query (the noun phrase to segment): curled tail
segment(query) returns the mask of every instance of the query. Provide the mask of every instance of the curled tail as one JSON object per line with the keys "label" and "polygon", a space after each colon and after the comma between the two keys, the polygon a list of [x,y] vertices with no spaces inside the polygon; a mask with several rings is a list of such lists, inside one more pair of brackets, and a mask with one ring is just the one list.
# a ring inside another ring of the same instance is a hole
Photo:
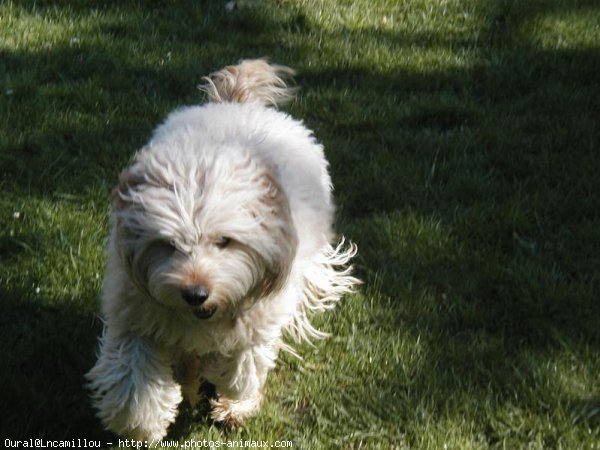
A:
{"label": "curled tail", "polygon": [[259,102],[265,105],[278,106],[292,99],[296,89],[288,87],[286,80],[291,78],[295,73],[293,69],[282,65],[270,64],[264,59],[256,59],[252,60],[242,60],[238,65],[226,67],[203,78],[207,83],[198,87],[208,95],[210,102],[235,102],[239,103],[250,102]]}

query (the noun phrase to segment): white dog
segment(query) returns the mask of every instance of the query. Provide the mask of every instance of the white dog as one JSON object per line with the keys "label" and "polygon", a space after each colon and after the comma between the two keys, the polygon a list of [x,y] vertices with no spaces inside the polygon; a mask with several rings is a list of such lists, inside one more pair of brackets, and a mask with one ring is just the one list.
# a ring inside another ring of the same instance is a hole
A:
{"label": "white dog", "polygon": [[176,416],[178,406],[184,397],[193,404],[198,398],[200,377],[216,386],[217,398],[211,403],[213,419],[235,427],[257,412],[262,400],[268,371],[273,368],[280,349],[292,350],[282,341],[284,331],[298,340],[324,336],[310,324],[307,313],[329,309],[359,281],[351,275],[347,264],[357,251],[355,245],[334,244],[332,187],[322,147],[302,123],[273,108],[293,95],[283,80],[294,73],[287,67],[267,64],[264,60],[247,60],[212,74],[203,88],[212,102],[176,110],[156,129],[149,143],[136,154],[130,167],[124,171],[112,196],[111,232],[102,301],[105,325],[97,363],[86,376],[99,417],[107,428],[120,435],[137,440],[161,439]]}

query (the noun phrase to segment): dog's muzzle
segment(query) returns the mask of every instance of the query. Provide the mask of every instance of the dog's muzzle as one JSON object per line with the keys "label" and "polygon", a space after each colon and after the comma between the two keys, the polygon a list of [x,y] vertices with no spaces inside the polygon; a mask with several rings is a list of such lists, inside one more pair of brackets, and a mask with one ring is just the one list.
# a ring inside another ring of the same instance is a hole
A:
{"label": "dog's muzzle", "polygon": [[190,305],[195,316],[200,319],[209,319],[216,311],[216,306],[212,305],[203,305],[209,299],[209,290],[204,286],[191,286],[181,290],[181,295],[184,301]]}

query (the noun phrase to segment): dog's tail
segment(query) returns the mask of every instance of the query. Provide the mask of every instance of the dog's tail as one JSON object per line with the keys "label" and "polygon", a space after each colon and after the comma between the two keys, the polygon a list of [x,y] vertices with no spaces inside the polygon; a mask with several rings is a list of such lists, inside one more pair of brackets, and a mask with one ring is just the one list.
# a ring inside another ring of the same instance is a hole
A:
{"label": "dog's tail", "polygon": [[206,93],[211,102],[235,102],[239,103],[252,102],[258,102],[268,106],[277,106],[293,99],[296,89],[288,86],[286,80],[292,78],[295,73],[293,69],[282,65],[270,64],[264,59],[256,59],[252,60],[242,60],[238,65],[226,67],[203,78],[207,84],[200,85],[199,89]]}

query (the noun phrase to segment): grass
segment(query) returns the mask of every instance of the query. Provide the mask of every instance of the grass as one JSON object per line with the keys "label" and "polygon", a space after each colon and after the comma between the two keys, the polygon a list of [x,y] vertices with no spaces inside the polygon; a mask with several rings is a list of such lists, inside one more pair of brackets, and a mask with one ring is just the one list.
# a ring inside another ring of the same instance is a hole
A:
{"label": "grass", "polygon": [[292,440],[295,448],[413,448],[417,449],[522,448],[600,448],[600,128],[596,125],[600,112],[600,8],[594,0],[454,0],[370,1],[264,0],[260,5],[226,13],[221,2],[173,0],[129,0],[96,2],[8,0],[0,5],[0,296],[3,306],[0,321],[0,438],[89,439],[109,442],[115,438],[101,430],[82,388],[84,374],[92,365],[101,323],[96,316],[103,269],[109,193],[121,169],[159,121],[175,106],[203,101],[195,88],[202,75],[241,58],[267,55],[298,70],[299,97],[287,110],[310,125],[327,148],[339,206],[338,229],[359,244],[358,272],[365,282],[359,294],[346,298],[335,312],[316,320],[333,338],[300,349],[304,362],[285,355],[269,379],[266,407],[245,429],[231,432],[212,425],[204,410],[185,410],[171,432],[170,439]]}

